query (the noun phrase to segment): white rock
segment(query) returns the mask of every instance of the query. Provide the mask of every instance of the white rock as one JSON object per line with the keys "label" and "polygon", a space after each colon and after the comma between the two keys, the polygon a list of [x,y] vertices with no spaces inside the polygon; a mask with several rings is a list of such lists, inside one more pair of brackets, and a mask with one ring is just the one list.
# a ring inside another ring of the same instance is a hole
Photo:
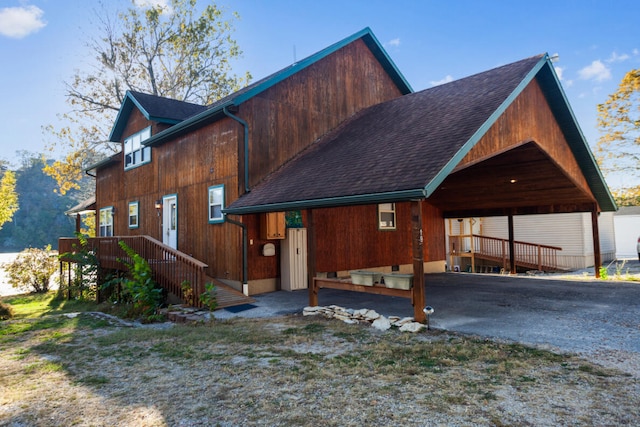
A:
{"label": "white rock", "polygon": [[399,329],[400,331],[405,332],[418,332],[426,328],[426,325],[416,322],[410,322],[402,325]]}
{"label": "white rock", "polygon": [[394,326],[398,326],[399,327],[407,323],[415,322],[413,317],[405,317],[401,319],[400,319],[397,321],[396,321]]}
{"label": "white rock", "polygon": [[373,321],[372,326],[373,327],[377,329],[382,331],[387,330],[391,328],[391,324],[387,318],[383,316],[379,316],[378,318]]}
{"label": "white rock", "polygon": [[347,324],[358,324],[359,322],[357,320],[350,318],[346,319],[344,319],[343,322]]}
{"label": "white rock", "polygon": [[368,310],[366,314],[365,313],[365,318],[370,321],[375,320],[381,317],[381,315],[374,310]]}

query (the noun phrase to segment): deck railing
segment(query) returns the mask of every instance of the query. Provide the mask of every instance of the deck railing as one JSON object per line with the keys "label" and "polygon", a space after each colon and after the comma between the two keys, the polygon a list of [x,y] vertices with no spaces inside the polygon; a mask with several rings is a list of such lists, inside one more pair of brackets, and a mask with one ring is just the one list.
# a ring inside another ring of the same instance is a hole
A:
{"label": "deck railing", "polygon": [[[471,256],[483,259],[499,262],[502,264],[504,270],[508,270],[510,259],[509,241],[506,239],[477,235],[449,235],[450,249],[450,255],[455,256]],[[541,271],[555,271],[559,269],[557,255],[562,248],[553,246],[519,241],[514,241],[515,262],[517,266],[528,268],[537,269]]]}
{"label": "deck railing", "polygon": [[[200,295],[205,292],[205,281],[207,264],[176,250],[149,236],[117,236],[115,237],[105,237],[89,238],[87,242],[87,249],[95,253],[102,268],[125,270],[126,266],[119,260],[131,261],[117,242],[123,241],[148,262],[154,274],[154,280],[163,288],[184,300],[181,283],[188,281],[191,285],[194,295]],[[59,238],[59,254],[74,253],[81,249],[79,240],[75,238]],[[70,262],[74,261],[63,257],[61,261]],[[196,297],[195,305],[201,304]]]}

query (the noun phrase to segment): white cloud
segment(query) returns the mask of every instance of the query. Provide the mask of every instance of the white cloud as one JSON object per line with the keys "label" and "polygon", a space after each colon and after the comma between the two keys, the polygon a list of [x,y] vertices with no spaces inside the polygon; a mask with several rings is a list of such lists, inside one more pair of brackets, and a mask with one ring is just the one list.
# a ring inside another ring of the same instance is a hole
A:
{"label": "white cloud", "polygon": [[579,71],[579,75],[581,79],[588,80],[594,80],[599,82],[611,79],[611,70],[604,64],[599,60],[594,60],[590,65],[585,67]]}
{"label": "white cloud", "polygon": [[616,53],[618,52],[613,52],[607,62],[611,63],[616,62],[621,62],[626,60],[630,58],[631,57],[627,54],[624,54],[620,55]]}
{"label": "white cloud", "polygon": [[432,86],[436,86],[451,82],[452,81],[454,80],[452,76],[451,75],[447,75],[442,79],[438,81],[432,81],[430,82]]}
{"label": "white cloud", "polygon": [[19,7],[9,7],[0,9],[0,34],[9,37],[19,39],[27,36],[38,31],[46,25],[46,22],[42,19],[44,12],[39,8],[35,6],[23,6]]}
{"label": "white cloud", "polygon": [[633,55],[636,56],[640,54],[640,50],[636,48],[637,49],[633,49]]}
{"label": "white cloud", "polygon": [[400,38],[397,38],[393,39],[384,44],[385,47],[396,47],[400,46],[401,43]]}
{"label": "white cloud", "polygon": [[564,72],[565,68],[563,67],[555,66],[554,64],[554,67],[555,71],[558,76],[559,80],[562,81],[564,86],[569,87],[573,85],[573,80],[569,80],[564,78]]}
{"label": "white cloud", "polygon": [[134,0],[134,4],[139,8],[144,9],[155,7],[161,7],[164,13],[172,13],[172,8],[170,4],[169,4],[167,0]]}

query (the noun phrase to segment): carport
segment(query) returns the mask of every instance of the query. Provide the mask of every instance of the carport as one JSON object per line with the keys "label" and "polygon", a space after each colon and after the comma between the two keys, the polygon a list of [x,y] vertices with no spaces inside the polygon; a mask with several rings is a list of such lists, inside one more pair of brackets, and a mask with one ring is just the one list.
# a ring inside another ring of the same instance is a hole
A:
{"label": "carport", "polygon": [[[322,138],[225,209],[226,213],[239,215],[305,209],[309,234],[309,282],[316,276],[315,253],[317,242],[324,235],[314,222],[314,212],[319,209],[388,203],[411,203],[411,223],[401,225],[410,230],[414,280],[412,290],[405,296],[411,299],[416,320],[425,322],[424,251],[424,235],[435,231],[424,228],[423,213],[427,205],[437,207],[442,219],[481,216],[508,216],[510,254],[514,254],[513,219],[515,215],[591,212],[596,272],[601,261],[597,217],[598,212],[616,210],[615,204],[573,114],[547,55],[540,55],[446,84],[408,95],[365,109],[346,121],[339,128]],[[317,289],[311,286],[309,292],[310,305],[317,303]],[[340,288],[363,292],[374,291],[351,285]],[[516,267],[511,256],[512,272]]]}

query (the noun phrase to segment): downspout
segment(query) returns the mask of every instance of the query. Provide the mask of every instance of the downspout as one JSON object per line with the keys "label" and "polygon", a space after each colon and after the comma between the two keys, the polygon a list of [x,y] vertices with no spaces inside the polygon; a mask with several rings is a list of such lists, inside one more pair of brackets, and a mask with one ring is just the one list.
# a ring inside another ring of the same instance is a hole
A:
{"label": "downspout", "polygon": [[228,117],[236,121],[242,125],[244,129],[244,185],[245,193],[250,193],[249,180],[249,135],[248,126],[247,122],[240,118],[234,115],[228,110],[228,106],[224,106],[223,109],[224,114]]}
{"label": "downspout", "polygon": [[242,246],[242,291],[245,296],[249,296],[248,293],[248,233],[246,224],[232,219],[226,216],[226,220],[230,223],[238,226],[242,228],[243,241]]}
{"label": "downspout", "polygon": [[[228,109],[228,105],[223,108],[224,115],[236,121],[242,125],[244,130],[244,187],[245,193],[250,193],[249,180],[249,134],[247,122],[231,113]],[[249,295],[248,288],[248,233],[246,224],[227,217],[229,222],[242,228],[243,240],[242,247],[242,291],[245,296]]]}

